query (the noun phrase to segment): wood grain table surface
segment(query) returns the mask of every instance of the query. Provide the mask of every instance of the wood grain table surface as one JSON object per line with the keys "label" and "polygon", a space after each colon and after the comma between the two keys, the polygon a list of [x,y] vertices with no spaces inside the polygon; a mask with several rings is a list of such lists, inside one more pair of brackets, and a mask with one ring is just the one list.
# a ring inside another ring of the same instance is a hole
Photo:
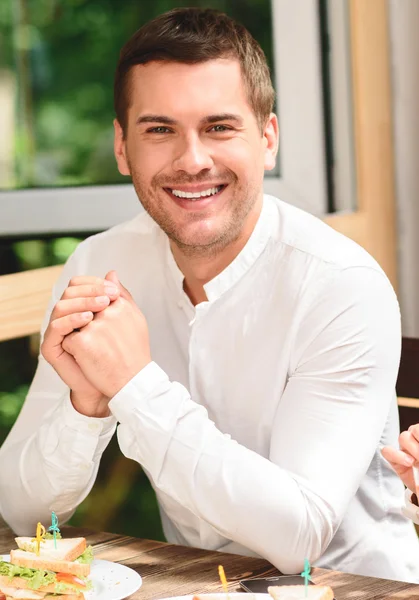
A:
{"label": "wood grain table surface", "polygon": [[[143,586],[129,598],[133,600],[155,600],[176,596],[223,591],[218,576],[218,565],[223,564],[229,583],[229,592],[242,591],[238,584],[241,579],[276,575],[280,573],[265,560],[174,545],[161,542],[78,528],[62,527],[63,537],[86,537],[88,543],[94,547],[95,558],[118,562],[136,570],[143,577]],[[315,583],[329,585],[333,588],[336,600],[388,600],[392,599],[419,600],[419,585],[401,582],[354,575],[317,568],[313,568],[312,577]],[[0,523],[0,554],[5,554],[15,547],[14,536],[8,528]]]}

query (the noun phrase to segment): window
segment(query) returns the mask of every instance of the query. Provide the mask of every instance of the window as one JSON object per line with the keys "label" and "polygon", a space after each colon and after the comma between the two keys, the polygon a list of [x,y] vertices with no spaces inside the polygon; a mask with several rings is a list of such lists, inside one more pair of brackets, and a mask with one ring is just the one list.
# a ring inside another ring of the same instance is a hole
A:
{"label": "window", "polygon": [[[280,123],[280,152],[278,170],[265,179],[265,191],[321,216],[330,207],[330,182],[334,185],[336,207],[349,206],[351,199],[349,159],[338,162],[335,157],[350,157],[348,90],[346,0],[207,0],[202,2],[167,0],[144,2],[135,0],[0,0],[0,274],[63,262],[81,238],[134,216],[140,209],[134,190],[117,172],[112,149],[112,90],[114,69],[120,47],[143,22],[175,6],[198,5],[219,8],[242,21],[262,45],[273,73],[277,92],[277,111]],[[103,457],[98,480],[89,496],[76,511],[71,523],[163,540],[153,491],[138,465],[122,457],[114,439]],[[36,367],[39,340],[35,337],[0,343],[0,445],[17,416]],[[342,190],[346,193],[346,204],[341,204]],[[322,116],[330,111],[327,127]]]}
{"label": "window", "polygon": [[157,14],[175,6],[188,5],[209,6],[223,10],[242,21],[260,42],[271,65],[277,91],[277,110],[280,121],[280,155],[278,172],[265,178],[265,191],[317,214],[324,214],[328,207],[324,135],[318,0],[240,0],[187,1],[161,0],[147,3],[125,0],[122,9],[119,0],[6,0],[0,4],[0,85],[0,130],[5,133],[0,156],[0,235],[17,235],[95,231],[104,229],[133,216],[140,208],[133,188],[118,174],[112,152],[112,95],[113,75],[120,47],[140,25]]}

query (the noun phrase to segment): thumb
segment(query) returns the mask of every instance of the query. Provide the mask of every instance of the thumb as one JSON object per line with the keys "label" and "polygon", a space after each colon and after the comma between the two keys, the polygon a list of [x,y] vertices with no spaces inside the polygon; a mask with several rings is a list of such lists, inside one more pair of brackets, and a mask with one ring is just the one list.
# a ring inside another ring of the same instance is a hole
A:
{"label": "thumb", "polygon": [[120,282],[118,277],[116,271],[112,270],[106,274],[105,279],[113,283],[119,287]]}
{"label": "thumb", "polygon": [[105,277],[106,280],[110,281],[115,284],[119,288],[121,297],[125,298],[125,299],[130,301],[133,302],[133,299],[129,291],[124,287],[120,281],[116,272],[116,271],[112,270],[107,273]]}

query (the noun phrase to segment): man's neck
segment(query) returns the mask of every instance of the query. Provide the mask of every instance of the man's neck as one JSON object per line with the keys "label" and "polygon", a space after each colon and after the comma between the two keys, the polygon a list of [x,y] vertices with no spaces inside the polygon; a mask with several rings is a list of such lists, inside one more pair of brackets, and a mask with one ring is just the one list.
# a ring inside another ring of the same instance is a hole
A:
{"label": "man's neck", "polygon": [[206,252],[193,254],[184,251],[171,241],[170,243],[173,255],[178,266],[184,276],[183,288],[194,306],[208,300],[204,289],[204,285],[213,279],[232,263],[244,247],[251,236],[260,214],[260,208],[251,213],[245,226],[238,237],[233,241],[222,249],[210,249]]}

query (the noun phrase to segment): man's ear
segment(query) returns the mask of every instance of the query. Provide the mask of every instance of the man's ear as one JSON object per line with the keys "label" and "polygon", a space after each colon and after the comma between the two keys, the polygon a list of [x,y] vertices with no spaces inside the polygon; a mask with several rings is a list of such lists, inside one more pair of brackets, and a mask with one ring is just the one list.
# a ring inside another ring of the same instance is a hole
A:
{"label": "man's ear", "polygon": [[275,167],[276,161],[276,156],[278,151],[279,135],[279,131],[278,120],[275,114],[271,113],[264,130],[263,136],[265,143],[264,168],[266,170],[271,170]]}
{"label": "man's ear", "polygon": [[123,130],[120,124],[116,118],[113,123],[114,125],[114,154],[116,159],[119,172],[123,175],[130,176],[130,171],[126,155],[126,142],[124,136]]}

